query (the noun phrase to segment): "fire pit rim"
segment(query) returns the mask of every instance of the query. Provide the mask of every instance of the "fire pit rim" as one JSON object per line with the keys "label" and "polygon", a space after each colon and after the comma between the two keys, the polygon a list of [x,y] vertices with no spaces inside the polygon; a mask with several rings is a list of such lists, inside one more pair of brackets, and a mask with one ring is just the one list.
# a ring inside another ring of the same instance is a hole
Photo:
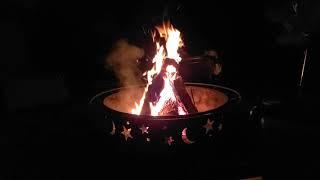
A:
{"label": "fire pit rim", "polygon": [[[230,93],[231,94],[228,94],[223,93],[228,97],[228,101],[224,104],[214,109],[208,110],[203,112],[199,112],[191,114],[174,116],[159,116],[143,115],[139,115],[123,112],[118,111],[103,105],[107,112],[108,111],[109,111],[113,113],[120,114],[123,116],[129,117],[134,120],[138,119],[141,120],[141,119],[148,120],[161,120],[172,121],[184,119],[196,118],[210,115],[214,112],[218,112],[219,111],[229,104],[234,103],[236,103],[235,104],[240,102],[242,98],[240,94],[235,90],[224,86],[213,84],[199,83],[185,82],[185,86],[189,86],[208,87],[226,90],[226,91]],[[115,88],[105,91],[99,93],[90,99],[89,104],[93,104],[96,99],[105,94],[109,94],[112,92],[116,92],[122,89],[127,89],[136,87],[140,87],[143,85],[135,85],[131,86],[128,86]],[[232,93],[233,97],[231,97],[231,95]]]}

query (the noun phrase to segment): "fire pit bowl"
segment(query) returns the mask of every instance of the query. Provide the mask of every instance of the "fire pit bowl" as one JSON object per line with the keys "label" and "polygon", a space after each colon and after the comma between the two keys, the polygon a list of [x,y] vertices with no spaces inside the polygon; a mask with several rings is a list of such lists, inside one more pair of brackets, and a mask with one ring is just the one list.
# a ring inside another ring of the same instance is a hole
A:
{"label": "fire pit bowl", "polygon": [[224,114],[230,111],[230,108],[241,100],[239,93],[232,89],[225,87],[216,85],[196,83],[185,83],[186,89],[198,111],[199,112],[185,115],[167,116],[161,116],[141,115],[131,114],[131,110],[142,95],[144,86],[123,87],[99,93],[90,100],[89,104],[98,120],[97,127],[111,139],[117,142],[128,144],[157,144],[163,146],[191,145],[199,143],[215,137],[222,131]]}

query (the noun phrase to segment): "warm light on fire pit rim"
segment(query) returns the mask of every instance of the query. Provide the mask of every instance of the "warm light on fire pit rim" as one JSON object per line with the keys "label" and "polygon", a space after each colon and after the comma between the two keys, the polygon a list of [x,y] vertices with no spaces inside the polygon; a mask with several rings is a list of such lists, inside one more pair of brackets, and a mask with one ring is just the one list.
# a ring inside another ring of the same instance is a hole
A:
{"label": "warm light on fire pit rim", "polygon": [[130,111],[133,105],[134,99],[138,99],[141,95],[143,90],[143,86],[123,87],[104,92],[96,96],[104,96],[102,102],[105,107],[110,110],[114,111],[114,113],[119,113],[133,117],[135,116],[139,119],[159,119],[163,120],[170,119],[168,120],[183,118],[188,117],[190,118],[203,115],[209,113],[213,111],[217,111],[228,104],[236,103],[240,101],[241,97],[239,93],[232,89],[221,86],[205,84],[197,83],[186,83],[186,86],[188,93],[192,94],[194,103],[198,110],[198,113],[189,114],[176,116],[155,116],[140,114],[142,115],[136,115],[131,113]]}

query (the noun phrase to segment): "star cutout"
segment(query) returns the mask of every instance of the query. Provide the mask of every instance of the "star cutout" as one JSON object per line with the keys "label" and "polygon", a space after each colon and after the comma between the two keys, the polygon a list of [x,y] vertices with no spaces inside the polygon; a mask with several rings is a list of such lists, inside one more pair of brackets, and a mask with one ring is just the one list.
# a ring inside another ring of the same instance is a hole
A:
{"label": "star cutout", "polygon": [[146,138],[146,141],[149,142],[151,141],[150,138]]}
{"label": "star cutout", "polygon": [[206,130],[206,134],[209,134],[207,133],[211,130],[213,130],[213,125],[214,121],[210,121],[210,119],[208,119],[206,124],[202,126],[204,127],[203,128],[207,129]]}
{"label": "star cutout", "polygon": [[144,123],[139,129],[140,129],[142,134],[146,133],[147,135],[148,133],[148,131],[149,127],[145,127]]}
{"label": "star cutout", "polygon": [[221,123],[218,127],[219,131],[221,131],[223,126]]}
{"label": "star cutout", "polygon": [[171,135],[170,137],[166,138],[166,143],[170,146],[173,144],[174,140]]}
{"label": "star cutout", "polygon": [[130,133],[131,132],[131,128],[126,129],[124,125],[123,127],[123,131],[120,133],[124,135],[126,142],[128,138],[133,138]]}
{"label": "star cutout", "polygon": [[130,125],[130,122],[128,121],[125,123],[128,125]]}
{"label": "star cutout", "polygon": [[112,131],[109,133],[112,135],[116,134],[115,133],[116,128],[114,122],[112,120]]}

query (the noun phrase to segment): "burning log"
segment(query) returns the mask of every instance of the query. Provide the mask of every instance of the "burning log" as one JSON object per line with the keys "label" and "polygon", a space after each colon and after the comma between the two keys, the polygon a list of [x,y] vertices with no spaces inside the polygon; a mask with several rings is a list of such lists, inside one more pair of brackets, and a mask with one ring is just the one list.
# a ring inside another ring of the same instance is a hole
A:
{"label": "burning log", "polygon": [[162,73],[158,74],[160,75],[157,75],[153,81],[153,82],[148,88],[144,101],[141,113],[142,114],[148,115],[151,114],[150,104],[148,103],[152,102],[156,102],[159,98],[160,93],[163,88],[163,78],[161,74],[164,74]]}
{"label": "burning log", "polygon": [[[198,112],[194,104],[193,104],[184,84],[182,77],[178,75],[178,72],[175,72],[176,79],[175,77],[171,84],[173,91],[175,100],[168,99],[165,103],[163,107],[159,111],[159,115],[180,115],[179,111],[184,112],[187,114],[194,113]],[[161,93],[164,87],[165,82],[166,74],[166,68],[169,66],[173,66],[177,69],[178,64],[175,60],[167,58],[164,63],[161,72],[157,75],[149,86],[144,101],[142,109],[141,114],[152,114],[151,112],[150,103],[157,103],[161,97]]]}
{"label": "burning log", "polygon": [[185,107],[188,113],[194,113],[198,112],[197,109],[193,103],[187,91],[184,83],[181,76],[175,80],[174,85],[178,96],[179,96],[182,103]]}
{"label": "burning log", "polygon": [[156,116],[167,115],[184,115],[197,112],[196,108],[188,94],[183,81],[178,71],[179,64],[182,59],[177,51],[184,45],[180,36],[180,32],[169,23],[165,23],[161,26],[157,26],[156,28],[159,33],[153,35],[154,42],[157,34],[159,34],[160,40],[156,42],[157,51],[152,61],[153,67],[144,74],[147,76],[148,83],[140,100],[131,111],[134,114],[140,114]]}

